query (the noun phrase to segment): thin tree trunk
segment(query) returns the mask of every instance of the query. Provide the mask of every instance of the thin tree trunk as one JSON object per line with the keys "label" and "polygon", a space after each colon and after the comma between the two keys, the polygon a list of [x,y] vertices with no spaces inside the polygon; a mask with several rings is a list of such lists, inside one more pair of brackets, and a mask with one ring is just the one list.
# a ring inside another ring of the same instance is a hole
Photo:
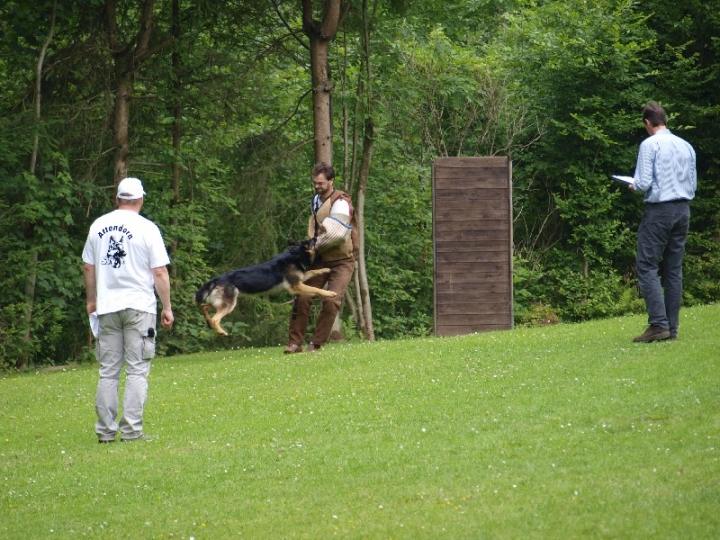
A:
{"label": "thin tree trunk", "polygon": [[331,95],[333,87],[329,77],[329,68],[327,62],[327,57],[329,46],[329,42],[323,39],[313,38],[311,42],[312,70],[312,76],[314,127],[314,141],[316,161],[331,164],[333,152],[332,141],[332,120]]}
{"label": "thin tree trunk", "polygon": [[332,165],[333,152],[332,141],[332,93],[334,88],[331,79],[329,59],[328,58],[330,43],[335,36],[340,25],[349,8],[350,4],[345,4],[340,0],[325,0],[323,18],[320,22],[313,19],[312,0],[301,0],[303,15],[303,29],[310,42],[311,64],[311,81],[313,96],[314,140],[316,161],[323,161]]}
{"label": "thin tree trunk", "polygon": [[357,270],[359,282],[359,295],[362,301],[360,305],[363,312],[364,325],[363,330],[365,337],[368,341],[374,341],[375,337],[373,327],[372,312],[365,257],[365,237],[364,208],[369,175],[369,171],[373,147],[374,126],[371,117],[366,120],[362,160],[358,185],[358,192],[356,208],[356,218],[358,226],[360,248],[359,253]]}
{"label": "thin tree trunk", "polygon": [[[54,35],[57,7],[57,0],[53,0],[50,25],[48,35],[41,49],[38,59],[36,74],[34,109],[36,126],[29,167],[30,174],[35,175],[36,171],[39,151],[39,126],[41,119],[42,73],[45,56]],[[29,342],[32,338],[31,328],[34,311],[34,304],[37,276],[38,251],[33,249],[30,262],[30,270],[24,288],[24,293],[26,309],[25,316],[25,328],[24,341]],[[17,367],[22,370],[28,369],[29,357],[18,358]],[[28,222],[25,233],[31,239],[34,235],[34,226]]]}
{"label": "thin tree trunk", "polygon": [[[323,21],[316,21],[313,17],[312,0],[301,0],[303,15],[303,30],[310,41],[311,69],[311,85],[313,93],[314,145],[316,162],[323,162],[332,165],[333,159],[333,132],[332,109],[332,95],[334,88],[331,80],[330,67],[328,55],[331,41],[335,36],[350,4],[343,4],[342,0],[324,0]],[[334,321],[330,339],[337,341],[344,339],[340,323],[340,310]]]}
{"label": "thin tree trunk", "polygon": [[[128,135],[129,129],[130,101],[132,97],[134,84],[131,73],[117,74],[117,79],[116,97],[114,115],[114,140],[115,144],[114,167],[114,184],[117,185],[124,178],[128,176],[129,164],[128,166],[129,144]],[[119,64],[116,64],[116,72],[123,71]]]}
{"label": "thin tree trunk", "polygon": [[[179,204],[180,198],[180,178],[181,172],[180,161],[180,157],[182,130],[182,114],[183,110],[182,97],[182,89],[180,55],[176,46],[172,53],[172,62],[174,78],[174,100],[173,148],[172,179],[173,205]],[[174,41],[178,46],[181,37],[179,5],[179,0],[173,0],[172,7],[172,32]],[[178,248],[178,244],[177,240],[173,240],[170,247],[172,253],[176,252]],[[173,277],[177,277],[177,265],[172,265],[171,270]],[[175,229],[178,225],[178,218],[173,216],[171,222]]]}
{"label": "thin tree trunk", "polygon": [[371,84],[372,80],[372,73],[370,64],[369,35],[369,21],[368,4],[367,0],[363,0],[362,13],[363,26],[362,33],[362,47],[365,70],[365,89],[366,119],[364,129],[363,146],[358,183],[358,192],[356,210],[356,215],[359,231],[359,240],[360,246],[358,263],[359,299],[359,306],[363,313],[363,332],[367,340],[371,341],[375,339],[373,326],[372,311],[365,256],[365,234],[364,209],[373,149],[374,135],[373,109],[372,104],[373,100]]}
{"label": "thin tree trunk", "polygon": [[[342,117],[343,139],[343,181],[344,179],[343,191],[352,194],[352,177],[350,173],[349,128],[349,123],[350,119],[348,105],[348,100],[343,99]],[[345,97],[347,88],[347,33],[343,31],[343,62],[341,76],[341,93]]]}
{"label": "thin tree trunk", "polygon": [[356,259],[355,264],[354,280],[356,297],[352,305],[352,314],[356,323],[357,328],[362,332],[363,336],[366,336],[366,325],[362,301],[363,296],[362,296],[359,272],[359,264]]}

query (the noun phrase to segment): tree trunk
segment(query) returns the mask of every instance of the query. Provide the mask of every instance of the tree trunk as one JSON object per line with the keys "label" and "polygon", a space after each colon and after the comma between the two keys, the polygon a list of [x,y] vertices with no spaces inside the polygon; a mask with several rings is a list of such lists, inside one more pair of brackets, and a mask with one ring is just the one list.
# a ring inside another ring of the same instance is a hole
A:
{"label": "tree trunk", "polygon": [[129,127],[130,102],[133,92],[133,81],[131,73],[123,73],[123,69],[120,64],[116,64],[116,79],[117,83],[114,116],[114,141],[115,145],[114,166],[114,184],[117,185],[124,178],[128,176],[129,164],[128,166],[129,143],[128,139]]}
{"label": "tree trunk", "polygon": [[114,138],[115,146],[114,169],[114,181],[116,185],[128,175],[129,167],[128,159],[129,151],[129,128],[130,108],[134,90],[134,82],[136,70],[142,63],[155,54],[160,52],[172,43],[172,37],[151,48],[150,43],[153,27],[153,12],[155,0],[144,0],[138,25],[139,31],[122,45],[117,18],[117,0],[106,0],[106,10],[109,47],[114,60],[116,83],[116,98],[114,114]]}
{"label": "tree trunk", "polygon": [[364,323],[363,334],[368,341],[375,341],[370,296],[366,267],[365,254],[365,242],[364,207],[369,175],[370,162],[372,157],[374,129],[372,118],[368,117],[366,121],[362,160],[360,168],[360,172],[356,210],[360,247],[357,268],[359,287],[359,306],[363,314],[362,318]]}
{"label": "tree trunk", "polygon": [[[36,73],[34,108],[36,126],[28,173],[35,176],[39,151],[39,126],[41,119],[42,73],[45,55],[54,35],[57,7],[57,0],[53,0],[50,25],[48,35],[39,54]],[[29,342],[32,338],[31,328],[33,316],[37,274],[38,251],[33,249],[30,262],[30,272],[27,277],[24,288],[24,293],[26,310],[25,315],[25,329],[24,341]],[[27,369],[30,360],[27,356],[17,360],[17,367],[22,370]],[[24,228],[26,237],[30,238],[34,237],[34,227],[32,223],[28,223]]]}
{"label": "tree trunk", "polygon": [[[333,165],[333,148],[332,95],[334,87],[331,78],[329,61],[328,56],[330,44],[335,35],[350,4],[343,6],[342,0],[325,0],[323,6],[323,16],[322,21],[316,21],[313,16],[312,0],[301,0],[303,12],[303,30],[310,41],[311,65],[311,83],[313,94],[313,113],[315,161]],[[334,322],[330,338],[333,342],[344,340],[340,323],[340,310]]]}
{"label": "tree trunk", "polygon": [[330,43],[336,34],[347,7],[344,8],[342,0],[325,0],[324,5],[323,21],[313,20],[312,0],[302,0],[303,16],[303,29],[310,41],[311,65],[311,81],[313,97],[314,141],[316,162],[323,161],[331,165],[333,160],[332,133],[332,100],[333,84],[331,80],[330,69],[328,57]]}
{"label": "tree trunk", "polygon": [[373,109],[372,102],[373,98],[371,89],[372,75],[370,64],[369,35],[369,17],[367,0],[363,0],[362,15],[363,24],[362,35],[362,56],[365,69],[365,80],[358,83],[359,95],[365,94],[366,121],[364,126],[363,147],[358,183],[358,190],[356,212],[356,217],[359,229],[358,233],[360,246],[357,268],[358,280],[358,306],[362,313],[363,324],[362,329],[365,338],[370,341],[375,340],[372,316],[372,312],[365,257],[365,239],[364,208],[373,149],[374,135]]}
{"label": "tree trunk", "polygon": [[[173,195],[173,204],[178,205],[180,198],[180,178],[181,172],[180,157],[182,130],[182,85],[181,74],[180,55],[176,47],[172,54],[172,62],[174,78],[174,119],[172,137],[173,141],[173,155],[171,187]],[[172,7],[172,35],[176,45],[180,43],[180,19],[179,0],[173,0]],[[177,240],[173,240],[170,247],[171,255],[178,250],[178,244]],[[175,230],[179,224],[177,217],[173,216],[170,222]],[[172,276],[177,278],[177,265],[171,265]]]}

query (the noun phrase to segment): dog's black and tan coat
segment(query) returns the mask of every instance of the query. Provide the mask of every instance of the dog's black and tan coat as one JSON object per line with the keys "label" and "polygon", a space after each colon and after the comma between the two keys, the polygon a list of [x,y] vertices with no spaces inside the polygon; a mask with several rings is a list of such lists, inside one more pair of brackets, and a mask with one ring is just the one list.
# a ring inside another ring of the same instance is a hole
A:
{"label": "dog's black and tan coat", "polygon": [[[315,256],[315,238],[297,242],[291,242],[288,249],[270,260],[251,266],[237,269],[213,278],[204,284],[196,293],[195,300],[200,306],[204,318],[208,327],[215,329],[220,335],[228,335],[220,325],[222,318],[232,312],[237,303],[237,299],[240,294],[248,295],[267,294],[284,289],[293,295],[315,295],[333,298],[337,293],[305,285],[305,281],[317,275],[330,272],[329,268],[308,270],[313,263]],[[210,309],[215,309],[215,313],[211,318]]]}

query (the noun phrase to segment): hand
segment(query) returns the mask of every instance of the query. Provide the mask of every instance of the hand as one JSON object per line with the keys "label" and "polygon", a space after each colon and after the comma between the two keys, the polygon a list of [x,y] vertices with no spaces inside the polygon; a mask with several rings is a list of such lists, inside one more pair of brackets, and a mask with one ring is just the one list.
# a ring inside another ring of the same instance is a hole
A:
{"label": "hand", "polygon": [[172,327],[174,320],[174,316],[171,309],[163,308],[161,316],[161,326],[166,329],[170,329]]}
{"label": "hand", "polygon": [[96,312],[96,301],[94,300],[92,301],[87,301],[86,304],[86,311],[88,315],[92,314],[92,313]]}

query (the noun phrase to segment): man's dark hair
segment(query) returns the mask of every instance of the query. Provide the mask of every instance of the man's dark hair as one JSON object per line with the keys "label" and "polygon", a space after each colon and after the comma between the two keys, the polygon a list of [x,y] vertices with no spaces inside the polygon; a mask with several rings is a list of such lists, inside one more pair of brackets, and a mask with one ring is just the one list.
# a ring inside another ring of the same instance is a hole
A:
{"label": "man's dark hair", "polygon": [[315,165],[312,172],[313,177],[317,176],[324,173],[326,180],[334,180],[335,176],[335,172],[332,166],[329,165],[324,162],[320,162]]}
{"label": "man's dark hair", "polygon": [[667,116],[665,111],[658,103],[654,102],[650,102],[645,105],[643,112],[643,120],[647,120],[650,122],[651,126],[656,127],[662,125],[667,125]]}

